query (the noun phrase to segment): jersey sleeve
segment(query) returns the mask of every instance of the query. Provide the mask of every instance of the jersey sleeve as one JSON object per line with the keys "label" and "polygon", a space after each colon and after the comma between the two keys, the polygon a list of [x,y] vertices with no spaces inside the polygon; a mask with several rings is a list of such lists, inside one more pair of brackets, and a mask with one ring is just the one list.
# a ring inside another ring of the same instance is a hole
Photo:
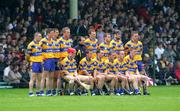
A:
{"label": "jersey sleeve", "polygon": [[82,59],[79,64],[79,69],[81,70],[85,70],[85,66],[86,64],[84,60],[85,59]]}

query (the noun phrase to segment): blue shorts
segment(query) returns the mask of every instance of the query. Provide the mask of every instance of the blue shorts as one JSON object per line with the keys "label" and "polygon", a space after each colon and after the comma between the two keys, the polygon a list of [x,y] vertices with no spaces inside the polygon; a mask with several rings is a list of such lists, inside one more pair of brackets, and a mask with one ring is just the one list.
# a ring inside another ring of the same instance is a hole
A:
{"label": "blue shorts", "polygon": [[143,64],[142,61],[137,61],[136,63],[138,67],[138,71],[141,72],[143,68]]}
{"label": "blue shorts", "polygon": [[59,71],[60,69],[58,64],[59,60],[60,59],[56,58],[54,59],[55,63],[55,71]]}
{"label": "blue shorts", "polygon": [[54,58],[48,58],[50,59],[46,59],[44,62],[44,70],[47,71],[51,72],[55,71],[55,62]]}
{"label": "blue shorts", "polygon": [[34,62],[33,61],[32,65],[31,69],[32,67],[32,72],[37,73],[42,73],[42,63],[40,62]]}

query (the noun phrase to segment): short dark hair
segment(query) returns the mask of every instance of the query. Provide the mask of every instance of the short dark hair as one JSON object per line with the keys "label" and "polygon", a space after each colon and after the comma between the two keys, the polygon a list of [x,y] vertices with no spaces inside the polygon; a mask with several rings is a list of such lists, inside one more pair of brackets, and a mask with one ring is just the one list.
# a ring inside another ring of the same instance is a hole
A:
{"label": "short dark hair", "polygon": [[51,28],[48,28],[46,32],[47,32],[48,35],[51,31],[55,31]]}
{"label": "short dark hair", "polygon": [[70,30],[70,28],[69,27],[64,27],[62,30],[63,34],[66,30]]}
{"label": "short dark hair", "polygon": [[91,34],[91,32],[95,32],[95,29],[89,29],[88,32],[88,34]]}

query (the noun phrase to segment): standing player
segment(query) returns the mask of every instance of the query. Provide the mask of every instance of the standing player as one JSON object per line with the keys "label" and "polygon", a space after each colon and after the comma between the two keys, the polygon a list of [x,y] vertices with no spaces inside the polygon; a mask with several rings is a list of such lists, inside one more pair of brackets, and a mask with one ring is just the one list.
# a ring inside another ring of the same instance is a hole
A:
{"label": "standing player", "polygon": [[131,40],[126,43],[125,46],[126,52],[127,54],[130,53],[131,48],[132,49],[136,50],[136,55],[134,59],[135,59],[138,66],[138,69],[141,74],[142,68],[142,59],[143,45],[141,41],[139,41],[139,36],[137,32],[133,32],[132,31]]}
{"label": "standing player", "polygon": [[91,50],[92,52],[92,57],[93,59],[96,58],[97,55],[96,54],[98,45],[96,37],[96,31],[94,29],[90,29],[88,32],[89,34],[89,38],[84,41],[85,48],[88,50]]}
{"label": "standing player", "polygon": [[42,69],[42,61],[43,63],[42,55],[42,51],[41,47],[39,43],[42,37],[42,35],[38,32],[37,31],[34,35],[34,39],[28,46],[27,51],[28,49],[28,55],[26,56],[30,56],[29,61],[31,62],[29,63],[33,65],[31,66],[32,72],[29,84],[29,96],[34,96],[33,89],[34,82],[36,81],[36,95],[39,96],[40,94],[39,90],[40,88],[40,84]]}
{"label": "standing player", "polygon": [[[60,48],[60,64],[61,62],[64,58],[68,57],[68,52],[67,52],[70,47],[71,49],[73,41],[72,40],[70,37],[70,31],[69,27],[64,27],[62,30],[63,36],[59,38]],[[60,72],[59,70],[60,75],[58,81],[61,81],[58,83],[62,83],[61,80],[62,77],[61,77],[63,73],[62,74],[61,67],[61,63],[60,66]],[[58,93],[61,94],[63,93],[62,86],[61,84],[60,86],[60,91],[59,89]]]}
{"label": "standing player", "polygon": [[104,39],[105,42],[101,43],[99,46],[100,51],[103,51],[104,55],[102,59],[106,61],[107,59],[108,61],[108,56],[110,51],[112,47],[111,43],[110,45],[111,40],[111,36],[110,33],[105,33],[104,37],[105,41]]}
{"label": "standing player", "polygon": [[47,96],[51,96],[53,94],[51,94],[53,87],[52,85],[53,81],[54,74],[55,68],[54,53],[52,37],[54,36],[54,30],[50,29],[48,29],[47,32],[48,35],[40,41],[42,49],[42,53],[44,61],[44,72],[42,76],[41,85],[41,92],[40,92],[43,97],[44,93],[44,85],[46,79],[46,94]]}
{"label": "standing player", "polygon": [[114,33],[114,38],[110,43],[111,47],[112,45],[112,49],[115,53],[116,51],[116,54],[120,52],[118,51],[124,50],[124,46],[122,45],[124,45],[122,41],[121,40],[121,34],[119,30],[116,30]]}
{"label": "standing player", "polygon": [[65,27],[62,29],[63,35],[59,40],[60,42],[60,56],[61,60],[66,57],[68,56],[68,52],[67,52],[69,48],[73,47],[72,46],[72,42],[73,43],[72,39],[70,39],[70,29],[67,27]]}
{"label": "standing player", "polygon": [[60,49],[59,34],[59,30],[58,29],[54,29],[54,33],[55,33],[52,39],[53,43],[53,50],[55,63],[55,67],[54,78],[53,76],[54,80],[52,82],[54,83],[51,83],[53,87],[52,94],[53,95],[55,96],[57,92],[56,89],[57,87],[58,92],[60,90],[61,82],[60,76],[59,73],[59,65],[58,64],[60,56]]}

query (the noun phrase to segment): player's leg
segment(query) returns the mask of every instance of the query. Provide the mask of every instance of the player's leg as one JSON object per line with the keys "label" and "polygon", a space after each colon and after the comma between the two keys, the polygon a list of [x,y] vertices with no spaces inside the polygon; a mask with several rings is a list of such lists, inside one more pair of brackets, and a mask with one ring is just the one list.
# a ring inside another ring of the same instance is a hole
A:
{"label": "player's leg", "polygon": [[[33,93],[33,86],[36,79],[36,88],[37,89],[40,89],[39,88],[39,84],[37,84],[38,83],[37,79],[39,74],[40,76],[42,71],[42,67],[41,63],[36,62],[38,63],[35,62],[31,64],[33,65],[31,66],[32,70],[31,78],[29,84],[29,86],[31,94],[30,95],[32,94],[33,95],[32,91]],[[37,90],[36,91],[37,94],[38,92],[37,96],[38,94],[39,96],[39,91]]]}
{"label": "player's leg", "polygon": [[147,90],[147,83],[149,79],[148,77],[144,75],[140,75],[140,79],[139,79],[143,88],[143,94],[145,95],[149,95],[149,92]]}
{"label": "player's leg", "polygon": [[[94,80],[92,76],[82,75],[78,75],[79,80],[86,84],[89,84],[90,85],[90,89],[93,90],[94,88]],[[88,91],[87,93],[87,90],[82,87],[81,88],[82,91],[81,91],[83,95],[87,95]],[[92,92],[93,92],[93,91],[92,90]]]}
{"label": "player's leg", "polygon": [[113,94],[114,91],[117,78],[116,77],[114,74],[108,74],[107,76],[106,74],[105,80],[106,82],[110,81],[109,86],[110,90],[109,88],[109,94]]}
{"label": "player's leg", "polygon": [[127,79],[125,76],[121,75],[117,75],[118,79],[120,83],[120,86],[118,90],[119,94],[124,95],[126,89]]}
{"label": "player's leg", "polygon": [[130,79],[131,79],[134,90],[134,93],[137,95],[141,94],[139,90],[138,84],[139,80],[139,77],[138,79],[137,75],[131,75]]}
{"label": "player's leg", "polygon": [[105,76],[103,74],[99,73],[95,78],[97,82],[96,87],[97,89],[96,94],[102,94],[102,89],[104,85],[105,81]]}
{"label": "player's leg", "polygon": [[59,75],[59,71],[56,70],[54,73],[53,82],[54,83],[53,86],[52,94],[53,96],[57,95],[57,91],[59,90],[58,86],[59,88],[58,81],[59,83],[58,79]]}
{"label": "player's leg", "polygon": [[66,90],[69,95],[74,95],[74,89],[75,77],[70,75],[65,75],[64,78],[68,83],[68,89]]}
{"label": "player's leg", "polygon": [[35,73],[31,73],[30,77],[29,88],[29,96],[34,96],[33,89],[34,82],[36,78],[36,74]]}
{"label": "player's leg", "polygon": [[42,74],[41,73],[37,73],[36,76],[36,95],[39,96],[40,96],[40,85]]}

